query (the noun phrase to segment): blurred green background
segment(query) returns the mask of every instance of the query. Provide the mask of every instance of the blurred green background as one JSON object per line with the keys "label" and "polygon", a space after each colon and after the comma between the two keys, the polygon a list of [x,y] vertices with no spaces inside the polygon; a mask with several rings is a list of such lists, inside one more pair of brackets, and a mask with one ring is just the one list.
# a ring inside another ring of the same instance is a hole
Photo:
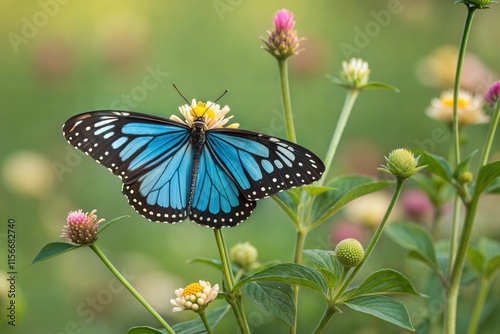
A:
{"label": "blurred green background", "polygon": [[[230,106],[234,120],[246,129],[284,137],[276,61],[262,49],[259,38],[272,28],[272,15],[284,6],[295,13],[296,25],[304,50],[290,62],[290,83],[298,142],[324,157],[344,99],[344,91],[327,80],[324,75],[338,76],[342,61],[357,56],[369,62],[372,79],[399,87],[400,93],[371,90],[362,93],[356,105],[337,154],[333,174],[374,174],[388,151],[400,147],[420,147],[446,156],[449,138],[446,126],[424,115],[431,99],[450,87],[454,59],[445,59],[437,70],[429,65],[436,50],[448,45],[457,46],[466,10],[452,1],[412,0],[370,1],[257,1],[232,0],[198,1],[69,1],[57,0],[25,1],[0,1],[0,169],[3,175],[0,184],[0,276],[7,272],[5,256],[8,217],[16,219],[17,245],[17,327],[5,325],[5,279],[0,280],[1,333],[124,333],[131,325],[158,325],[129,293],[119,288],[109,272],[87,248],[31,266],[32,259],[44,244],[58,239],[68,211],[98,209],[98,216],[108,219],[123,215],[131,215],[101,235],[100,248],[171,324],[195,317],[191,313],[172,314],[170,302],[175,289],[201,279],[220,284],[220,273],[200,264],[185,264],[193,257],[218,257],[212,232],[188,221],[175,225],[154,224],[137,215],[120,192],[120,181],[103,168],[66,144],[60,126],[71,116],[84,111],[113,108],[138,111],[169,117],[184,102],[171,86],[174,82],[188,99],[213,100],[226,89],[230,91],[219,103]],[[260,262],[274,260],[291,261],[294,244],[294,227],[273,201],[266,198],[248,221],[233,229],[224,230],[229,246],[241,241],[249,241],[258,248]],[[493,10],[477,12],[469,44],[470,55],[462,85],[481,94],[500,74],[500,38],[498,33],[499,7],[495,4]],[[397,268],[418,282],[423,269],[410,261],[402,262],[402,249],[384,237],[365,271],[388,267]],[[401,333],[399,329],[374,318],[347,311],[332,320],[328,329],[344,333]],[[299,333],[309,333],[323,313],[323,300],[308,291],[301,292]],[[498,198],[486,197],[474,232],[499,239]],[[287,333],[287,326],[269,314],[248,304],[250,325],[256,334],[266,330]],[[329,249],[340,216],[311,233],[305,248]],[[439,314],[441,299],[403,298],[414,321],[422,319],[426,312]],[[498,325],[499,286],[492,288],[485,321]],[[487,124],[468,128],[467,152],[482,144]],[[235,333],[233,315],[227,316],[217,331],[221,333]],[[459,309],[466,314],[471,309],[470,300]],[[475,295],[474,288],[465,291],[464,300]],[[492,153],[499,157],[498,139]],[[436,130],[441,133],[438,139],[432,137]],[[364,233],[372,232],[364,225]]]}

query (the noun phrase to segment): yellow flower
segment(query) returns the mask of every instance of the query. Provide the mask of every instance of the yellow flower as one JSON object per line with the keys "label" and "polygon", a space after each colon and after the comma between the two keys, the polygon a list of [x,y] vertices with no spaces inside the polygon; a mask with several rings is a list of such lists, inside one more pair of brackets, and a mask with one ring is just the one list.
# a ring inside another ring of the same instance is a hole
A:
{"label": "yellow flower", "polygon": [[197,283],[192,283],[184,288],[180,288],[175,290],[176,298],[170,300],[171,304],[174,305],[173,312],[177,312],[187,310],[191,310],[195,312],[198,312],[206,308],[210,302],[216,299],[219,289],[218,283],[212,287],[209,282],[203,281],[201,280]]}
{"label": "yellow flower", "polygon": [[[226,105],[221,110],[220,105],[210,101],[205,102],[197,102],[194,98],[190,105],[186,104],[179,107],[181,113],[185,118],[184,122],[180,117],[173,115],[169,119],[186,124],[191,127],[192,127],[196,118],[203,117],[206,129],[219,128],[224,126],[233,116],[225,118],[225,116],[231,109]],[[238,128],[240,124],[236,123],[225,126],[228,128]]]}
{"label": "yellow flower", "polygon": [[[457,109],[458,123],[464,125],[486,123],[490,120],[489,116],[484,113],[482,107],[482,98],[479,96],[475,96],[461,89],[458,94]],[[439,98],[434,98],[431,102],[431,106],[428,108],[426,113],[429,117],[449,123],[451,123],[453,119],[453,90],[449,90],[444,92],[443,92]]]}

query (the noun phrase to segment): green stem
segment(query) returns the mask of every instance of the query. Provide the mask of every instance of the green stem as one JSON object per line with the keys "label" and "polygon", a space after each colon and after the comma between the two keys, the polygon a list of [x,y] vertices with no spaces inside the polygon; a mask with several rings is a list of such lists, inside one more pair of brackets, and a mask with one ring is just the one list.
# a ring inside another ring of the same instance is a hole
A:
{"label": "green stem", "polygon": [[313,334],[317,334],[321,333],[328,323],[333,315],[337,312],[337,308],[329,305],[325,310],[323,315],[320,321],[315,329],[314,328]]}
{"label": "green stem", "polygon": [[448,275],[451,275],[452,269],[455,262],[455,257],[457,249],[457,243],[458,245],[460,226],[459,224],[460,216],[461,203],[459,194],[455,192],[453,202],[453,210],[450,240],[449,254],[448,269]]}
{"label": "green stem", "polygon": [[342,109],[333,135],[331,140],[327,154],[325,160],[325,171],[321,180],[318,181],[318,186],[323,185],[325,181],[331,166],[338,146],[344,130],[355,102],[359,93],[359,89],[348,89]]}
{"label": "green stem", "polygon": [[463,62],[467,44],[468,39],[472,25],[472,22],[476,7],[471,5],[467,5],[467,13],[465,21],[459,49],[456,71],[454,86],[453,103],[453,132],[454,140],[455,160],[456,166],[461,162],[460,153],[460,139],[458,119],[458,98],[460,86],[460,80]]}
{"label": "green stem", "polygon": [[490,125],[486,141],[483,150],[481,158],[481,166],[484,166],[488,161],[490,151],[493,141],[495,135],[496,129],[498,125],[500,116],[500,102],[497,102],[495,112],[491,122]]}
{"label": "green stem", "polygon": [[470,202],[466,206],[466,211],[464,224],[460,238],[458,250],[450,277],[450,284],[446,295],[445,314],[445,324],[444,333],[449,334],[454,334],[456,330],[456,324],[457,304],[461,278],[462,273],[471,234],[473,224],[479,199],[479,194],[475,194]]}
{"label": "green stem", "polygon": [[279,59],[278,61],[280,80],[282,103],[286,132],[287,139],[292,142],[297,142],[294,125],[293,118],[291,103],[289,84],[288,75],[288,70],[287,63],[286,59]]}
{"label": "green stem", "polygon": [[481,278],[479,289],[476,301],[471,317],[468,329],[468,334],[475,334],[477,331],[482,311],[485,302],[487,297],[490,284],[490,281],[486,278]]}
{"label": "green stem", "polygon": [[101,251],[96,244],[92,244],[89,246],[94,252],[108,268],[113,274],[130,292],[158,321],[167,331],[168,333],[175,334],[174,330],[167,323],[151,306],[132,286],[126,279],[113,265]]}
{"label": "green stem", "polygon": [[212,328],[211,327],[209,323],[204,310],[198,313],[206,329],[207,333],[208,334],[213,334]]}
{"label": "green stem", "polygon": [[250,330],[246,318],[240,298],[236,296],[233,290],[235,283],[234,277],[231,265],[229,258],[229,254],[223,237],[221,229],[214,229],[214,233],[221,260],[223,272],[227,288],[227,292],[226,297],[229,303],[232,307],[234,313],[239,326],[242,333],[249,334]]}
{"label": "green stem", "polygon": [[[294,252],[294,263],[301,264],[302,260],[302,256],[305,242],[308,231],[309,230],[302,228],[300,224],[297,228],[296,237],[295,247]],[[290,328],[290,334],[295,334],[297,329],[298,311],[297,309],[299,296],[299,286],[295,285],[293,287],[293,292],[294,304],[296,309],[295,316],[293,324]]]}
{"label": "green stem", "polygon": [[350,275],[343,283],[341,287],[334,298],[335,302],[340,298],[349,285],[363,266],[369,257],[378,241],[382,233],[389,216],[394,206],[398,199],[404,184],[404,180],[400,179],[397,179],[396,187],[393,194],[391,201],[381,222],[377,228],[374,235],[371,240],[366,250],[363,258],[359,265],[355,267],[354,271]]}

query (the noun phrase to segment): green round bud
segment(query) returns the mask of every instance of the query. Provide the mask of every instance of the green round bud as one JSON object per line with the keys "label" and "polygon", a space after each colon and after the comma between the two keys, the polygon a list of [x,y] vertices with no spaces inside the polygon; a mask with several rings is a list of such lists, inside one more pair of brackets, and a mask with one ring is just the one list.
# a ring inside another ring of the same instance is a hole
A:
{"label": "green round bud", "polygon": [[458,175],[457,180],[460,184],[467,184],[472,182],[473,180],[473,175],[472,173],[468,171],[463,171],[465,172],[462,172]]}
{"label": "green round bud", "polygon": [[492,3],[492,0],[469,0],[464,2],[475,5],[479,7],[479,8],[483,8],[483,7]]}
{"label": "green round bud", "polygon": [[230,249],[230,256],[231,262],[238,266],[242,268],[247,269],[251,267],[257,263],[258,252],[257,249],[248,242],[239,243],[234,246]]}
{"label": "green round bud", "polygon": [[388,157],[385,157],[388,166],[383,166],[378,170],[392,174],[399,179],[406,179],[412,176],[426,166],[418,166],[419,157],[415,157],[412,152],[403,148],[399,148],[401,149],[396,149],[391,152]]}
{"label": "green round bud", "polygon": [[362,245],[355,239],[349,238],[345,239],[338,243],[335,249],[336,256],[339,262],[346,268],[350,268],[355,267],[360,264],[364,256],[364,250]]}

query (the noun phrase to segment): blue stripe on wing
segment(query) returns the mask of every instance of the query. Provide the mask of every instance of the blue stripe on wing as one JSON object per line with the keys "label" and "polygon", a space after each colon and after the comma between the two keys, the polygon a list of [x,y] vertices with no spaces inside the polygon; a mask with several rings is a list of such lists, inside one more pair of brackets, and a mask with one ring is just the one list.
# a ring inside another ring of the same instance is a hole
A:
{"label": "blue stripe on wing", "polygon": [[190,219],[199,224],[214,228],[219,228],[225,226],[234,226],[247,219],[256,207],[256,202],[246,200],[242,195],[235,183],[215,159],[213,153],[205,146],[201,154],[197,178],[191,206]]}

